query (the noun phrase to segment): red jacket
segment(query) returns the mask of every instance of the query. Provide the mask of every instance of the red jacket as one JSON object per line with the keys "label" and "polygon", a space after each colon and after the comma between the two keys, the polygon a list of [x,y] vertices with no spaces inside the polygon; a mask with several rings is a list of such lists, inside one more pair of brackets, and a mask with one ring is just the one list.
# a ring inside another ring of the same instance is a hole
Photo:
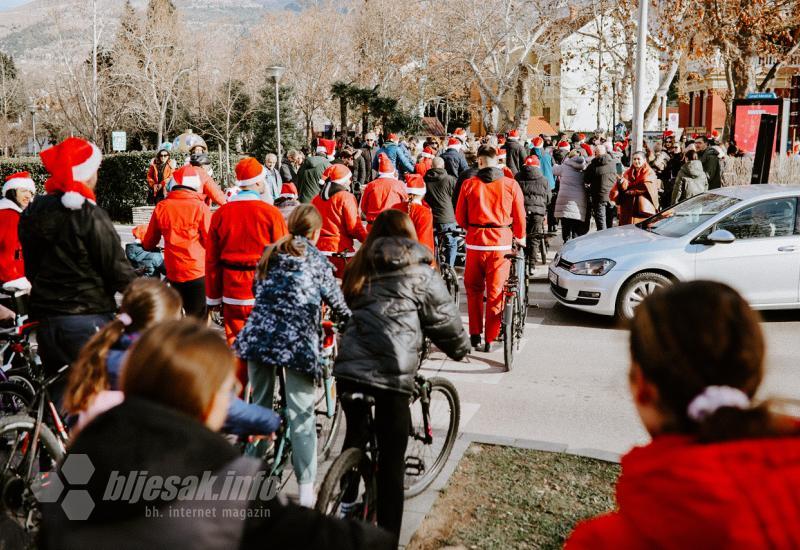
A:
{"label": "red jacket", "polygon": [[18,227],[21,210],[18,205],[9,199],[3,198],[0,202],[0,284],[2,284],[24,278],[25,276],[22,250],[18,235]]}
{"label": "red jacket", "polygon": [[198,168],[202,185],[201,195],[206,204],[210,206],[213,202],[219,205],[225,205],[227,201],[225,194],[211,176],[206,173],[204,169]]}
{"label": "red jacket", "polygon": [[432,164],[432,158],[423,157],[417,163],[415,167],[415,173],[420,175],[425,176],[426,172],[431,168]]}
{"label": "red jacket", "polygon": [[402,182],[394,178],[384,178],[380,177],[368,184],[363,191],[361,201],[361,209],[365,216],[368,223],[372,224],[379,214],[385,210],[393,208],[396,204],[406,202],[405,186]]}
{"label": "red jacket", "polygon": [[622,473],[616,488],[617,511],[579,524],[566,544],[565,549],[734,549],[800,549],[800,436],[704,444],[699,444],[684,436],[666,435],[657,437],[651,444],[634,449],[622,459]]}
{"label": "red jacket", "polygon": [[188,189],[174,189],[155,208],[142,244],[145,250],[156,250],[163,235],[164,241],[164,261],[168,280],[175,282],[184,282],[198,279],[205,275],[205,249],[208,237],[208,229],[211,217],[211,212],[198,193]]}
{"label": "red jacket", "polygon": [[252,287],[256,266],[264,251],[265,247],[286,235],[288,231],[283,216],[277,208],[263,201],[258,193],[243,190],[229,202],[217,210],[212,216],[206,253],[206,283],[207,301],[209,305],[217,305],[223,303],[234,305],[254,305],[254,299]]}
{"label": "red jacket", "polygon": [[358,206],[355,196],[340,185],[329,185],[324,188],[321,193],[315,196],[310,203],[321,213],[323,221],[320,237],[317,243],[317,248],[323,252],[341,252],[348,249],[353,249],[354,240],[365,242],[367,233],[359,215]]}
{"label": "red jacket", "polygon": [[425,202],[421,204],[410,202],[396,205],[392,208],[408,213],[413,223],[416,230],[418,241],[429,249],[434,254],[433,215],[430,207]]}
{"label": "red jacket", "polygon": [[500,169],[492,168],[479,170],[478,175],[465,181],[460,191],[456,210],[456,220],[461,227],[466,229],[466,248],[476,250],[511,250],[512,236],[522,240],[526,234],[526,219],[523,195],[518,183],[514,180],[504,176]]}

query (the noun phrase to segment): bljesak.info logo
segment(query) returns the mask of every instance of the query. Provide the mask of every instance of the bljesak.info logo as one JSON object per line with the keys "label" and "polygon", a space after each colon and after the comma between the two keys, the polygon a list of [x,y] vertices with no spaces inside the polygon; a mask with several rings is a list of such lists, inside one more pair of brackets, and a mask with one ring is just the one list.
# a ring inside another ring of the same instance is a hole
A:
{"label": "bljesak.info logo", "polygon": [[206,471],[200,475],[174,476],[151,475],[146,471],[112,471],[109,475],[100,502],[86,488],[96,471],[88,455],[72,454],[67,456],[59,470],[41,474],[34,483],[33,490],[34,495],[40,503],[59,503],[67,518],[71,520],[87,520],[96,506],[102,506],[104,502],[122,502],[142,507],[145,517],[237,517],[244,518],[256,515],[268,516],[269,509],[247,506],[249,502],[270,500],[277,495],[280,485],[280,478],[270,477],[262,470],[250,475],[244,475],[231,469],[222,474]]}

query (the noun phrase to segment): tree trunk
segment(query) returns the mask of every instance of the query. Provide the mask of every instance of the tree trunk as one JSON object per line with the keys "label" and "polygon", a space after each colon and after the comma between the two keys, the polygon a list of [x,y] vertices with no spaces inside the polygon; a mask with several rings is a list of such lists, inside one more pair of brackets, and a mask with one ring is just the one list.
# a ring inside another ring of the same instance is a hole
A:
{"label": "tree trunk", "polygon": [[339,98],[340,104],[340,129],[343,136],[347,136],[347,107],[348,109],[347,100],[344,96]]}
{"label": "tree trunk", "polygon": [[522,64],[519,68],[515,91],[515,108],[513,124],[516,129],[523,135],[526,133],[530,116],[531,105],[530,104],[530,71],[527,64]]}
{"label": "tree trunk", "polygon": [[661,81],[659,87],[651,98],[646,109],[644,117],[644,126],[647,127],[652,123],[653,119],[657,116],[659,108],[659,96],[666,96],[673,81],[677,74],[679,66],[679,60],[675,58],[672,62],[668,70]]}
{"label": "tree trunk", "polygon": [[728,90],[725,102],[726,113],[725,126],[722,138],[726,142],[731,134],[734,93],[735,86],[732,67],[732,60],[728,56],[725,66],[725,73]]}

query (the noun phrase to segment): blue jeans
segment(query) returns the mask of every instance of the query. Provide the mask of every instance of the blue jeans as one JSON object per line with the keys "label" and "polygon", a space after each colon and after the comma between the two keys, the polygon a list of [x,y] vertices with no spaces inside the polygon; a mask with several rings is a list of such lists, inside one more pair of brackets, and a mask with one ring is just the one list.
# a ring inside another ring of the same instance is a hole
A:
{"label": "blue jeans", "polygon": [[[458,250],[458,240],[456,236],[452,234],[448,234],[443,237],[443,242],[441,243],[437,242],[437,246],[443,247],[445,256],[449,265],[454,266]],[[456,230],[459,226],[455,223],[450,223],[442,224],[436,223],[434,233],[436,234],[441,231]]]}

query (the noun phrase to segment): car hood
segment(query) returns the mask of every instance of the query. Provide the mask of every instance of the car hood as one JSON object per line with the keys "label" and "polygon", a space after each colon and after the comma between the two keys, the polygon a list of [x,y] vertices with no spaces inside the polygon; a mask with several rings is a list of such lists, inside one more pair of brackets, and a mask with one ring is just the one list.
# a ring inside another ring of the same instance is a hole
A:
{"label": "car hood", "polygon": [[621,226],[593,233],[571,240],[562,247],[560,254],[563,259],[572,263],[585,260],[604,258],[616,260],[619,256],[637,252],[641,249],[651,250],[656,243],[675,242],[677,239],[661,236],[641,229],[633,225]]}

